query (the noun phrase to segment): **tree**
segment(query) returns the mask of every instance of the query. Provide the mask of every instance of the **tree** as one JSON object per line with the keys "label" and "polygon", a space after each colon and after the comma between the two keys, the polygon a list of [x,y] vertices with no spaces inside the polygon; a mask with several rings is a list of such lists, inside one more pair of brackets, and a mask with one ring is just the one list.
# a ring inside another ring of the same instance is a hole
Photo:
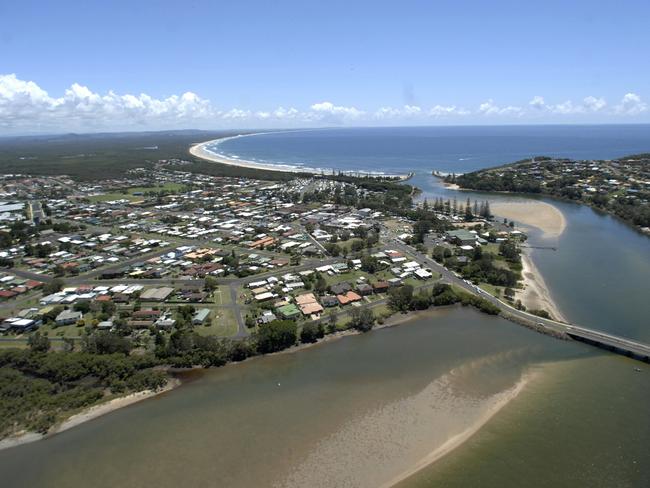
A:
{"label": "tree", "polygon": [[300,341],[303,343],[311,343],[316,342],[320,338],[324,337],[324,332],[323,325],[320,323],[308,322],[303,325],[300,336]]}
{"label": "tree", "polygon": [[314,289],[317,293],[321,294],[325,292],[327,288],[327,283],[324,277],[319,273],[315,281],[314,285]]}
{"label": "tree", "polygon": [[329,333],[333,333],[336,331],[337,321],[336,314],[332,312],[332,313],[329,314],[328,321],[327,329]]}
{"label": "tree", "polygon": [[365,239],[367,236],[367,229],[364,227],[357,227],[357,228],[353,230],[354,235],[360,239]]}
{"label": "tree", "polygon": [[396,311],[405,311],[409,310],[411,302],[413,295],[413,286],[409,285],[405,285],[398,288],[394,288],[389,290],[388,295],[388,306],[392,309]]}
{"label": "tree", "polygon": [[325,243],[324,246],[325,250],[333,257],[338,257],[341,251],[340,247],[336,244],[330,243]]}
{"label": "tree", "polygon": [[30,348],[33,352],[47,352],[50,348],[51,344],[49,338],[45,335],[41,335],[40,331],[29,336],[28,340],[28,344]]}
{"label": "tree", "polygon": [[83,347],[84,351],[96,354],[107,354],[120,353],[128,355],[132,347],[131,341],[127,338],[115,333],[107,331],[99,331],[92,334],[85,336],[83,340]]}
{"label": "tree", "polygon": [[218,282],[216,278],[212,276],[206,276],[204,282],[204,288],[206,292],[212,292],[218,288]]}
{"label": "tree", "polygon": [[64,281],[59,278],[55,278],[48,283],[43,286],[43,294],[48,295],[56,293],[62,290],[64,285]]}
{"label": "tree", "polygon": [[282,350],[295,344],[297,339],[297,327],[294,321],[288,320],[278,320],[262,325],[256,333],[257,347],[260,353],[268,353]]}
{"label": "tree", "polygon": [[354,308],[351,313],[351,323],[352,327],[361,332],[366,332],[372,329],[375,319],[374,314],[372,310],[368,308],[358,309],[360,308]]}
{"label": "tree", "polygon": [[378,270],[379,266],[378,259],[372,256],[368,255],[361,256],[361,269],[366,272],[373,274]]}
{"label": "tree", "polygon": [[89,301],[87,300],[82,300],[84,301],[79,301],[75,304],[73,308],[75,311],[79,311],[83,313],[83,314],[87,314],[90,310],[91,305]]}
{"label": "tree", "polygon": [[499,254],[503,256],[507,261],[515,262],[519,262],[520,251],[518,247],[515,242],[508,240],[506,241],[502,241],[499,246]]}
{"label": "tree", "polygon": [[465,210],[465,220],[468,221],[472,221],[474,217],[472,213],[471,202],[469,198],[468,198],[466,203]]}
{"label": "tree", "polygon": [[350,249],[351,247],[352,252],[359,252],[364,249],[365,245],[363,240],[354,240],[351,244]]}

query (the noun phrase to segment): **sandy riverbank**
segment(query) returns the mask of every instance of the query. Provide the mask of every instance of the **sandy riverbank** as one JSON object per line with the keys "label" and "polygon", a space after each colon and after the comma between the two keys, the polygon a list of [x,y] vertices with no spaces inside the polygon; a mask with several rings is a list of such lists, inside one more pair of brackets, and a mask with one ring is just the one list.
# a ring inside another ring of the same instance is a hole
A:
{"label": "sandy riverbank", "polygon": [[180,385],[181,381],[175,378],[170,378],[165,386],[159,390],[146,390],[129,394],[125,396],[114,398],[108,401],[98,404],[89,407],[58,424],[53,426],[46,434],[42,434],[33,432],[26,432],[0,441],[0,450],[9,448],[43,439],[52,436],[119,409],[150,398],[160,395],[173,389]]}
{"label": "sandy riverbank", "polygon": [[[193,156],[216,163],[223,164],[245,168],[290,173],[305,173],[312,174],[331,173],[332,169],[321,169],[275,164],[266,164],[245,160],[230,158],[220,155],[208,150],[206,146],[216,143],[218,140],[222,142],[230,138],[224,138],[196,144],[190,147],[189,151]],[[370,177],[383,178],[398,178],[405,181],[409,179],[412,175],[408,174],[393,175],[380,173],[366,173],[353,170],[343,171],[341,173],[353,176],[357,175]]]}
{"label": "sandy riverbank", "polygon": [[500,201],[490,202],[491,211],[495,216],[508,219],[518,225],[532,226],[537,228],[544,232],[544,238],[557,238],[563,233],[566,227],[566,220],[561,211],[554,206],[545,202],[534,200],[518,200],[514,201]]}
{"label": "sandy riverbank", "polygon": [[[549,203],[533,200],[517,201],[491,203],[491,209],[494,214],[499,217],[507,218],[519,225],[536,227],[542,231],[544,239],[556,239],[563,233],[566,227],[566,220],[561,211]],[[529,250],[522,251],[522,275],[524,283],[524,290],[516,290],[516,296],[528,310],[537,310],[542,309],[548,311],[556,320],[567,321],[553,300],[549,290],[541,274],[530,257]]]}
{"label": "sandy riverbank", "polygon": [[516,290],[515,298],[521,300],[522,304],[529,310],[538,310],[542,309],[547,311],[552,315],[553,319],[565,322],[567,321],[552,298],[549,290],[541,274],[526,251],[521,254],[522,260],[522,275],[524,279],[524,290]]}

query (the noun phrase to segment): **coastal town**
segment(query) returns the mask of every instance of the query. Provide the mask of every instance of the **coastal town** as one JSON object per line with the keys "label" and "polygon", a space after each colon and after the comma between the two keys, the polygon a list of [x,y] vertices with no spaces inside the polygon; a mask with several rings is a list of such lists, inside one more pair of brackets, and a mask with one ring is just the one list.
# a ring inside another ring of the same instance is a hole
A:
{"label": "coastal town", "polygon": [[[171,331],[179,319],[179,309],[192,308],[191,325],[201,325],[200,332],[223,337],[247,337],[261,325],[280,319],[331,323],[333,331],[345,328],[350,311],[364,307],[376,311],[380,319],[392,314],[386,303],[389,291],[407,285],[417,290],[433,286],[439,276],[420,257],[432,256],[460,271],[482,247],[499,255],[499,243],[521,241],[522,232],[464,210],[450,204],[435,211],[450,230],[426,233],[411,252],[404,246],[414,239],[414,222],[379,211],[333,203],[338,194],[352,193],[366,196],[370,192],[350,184],[320,178],[298,179],[285,183],[208,176],[178,171],[179,161],[162,162],[159,170],[134,169],[123,179],[78,183],[64,176],[53,178],[5,175],[0,186],[3,237],[0,306],[4,316],[0,328],[16,342],[38,330],[55,340],[77,340],[95,330],[127,330],[141,338],[155,329]],[[501,283],[507,299],[518,281],[514,273]],[[335,196],[332,202],[319,202],[325,194]]]}
{"label": "coastal town", "polygon": [[645,154],[626,156],[616,160],[575,160],[563,158],[538,157],[514,163],[460,175],[449,175],[444,178],[446,182],[457,185],[462,188],[485,191],[500,191],[529,194],[540,194],[583,203],[612,214],[630,223],[646,234],[650,234],[650,154]]}
{"label": "coastal town", "polygon": [[[125,354],[139,371],[138,381],[128,372],[116,378],[109,375],[90,390],[101,399],[98,387],[116,391],[158,390],[169,381],[161,366],[179,368],[219,366],[229,362],[398,323],[407,312],[459,304],[504,317],[547,334],[564,335],[566,328],[552,301],[531,300],[527,288],[536,289],[537,276],[521,255],[528,236],[515,222],[493,217],[489,201],[415,198],[416,188],[393,178],[305,175],[284,179],[217,176],[187,170],[191,162],[174,158],[131,169],[110,178],[80,179],[64,175],[48,176],[4,174],[0,183],[0,346],[30,351],[56,351],[77,354]],[[70,409],[64,406],[47,415],[33,414],[4,423],[2,436],[11,436],[21,428],[46,431]],[[646,184],[640,180],[619,186]]]}

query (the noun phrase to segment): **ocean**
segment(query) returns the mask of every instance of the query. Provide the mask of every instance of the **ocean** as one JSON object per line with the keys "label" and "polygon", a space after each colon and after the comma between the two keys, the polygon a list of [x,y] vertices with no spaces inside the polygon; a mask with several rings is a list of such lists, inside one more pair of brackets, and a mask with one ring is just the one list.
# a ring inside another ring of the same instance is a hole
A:
{"label": "ocean", "polygon": [[650,151],[650,125],[585,125],[565,126],[542,126],[420,127],[372,128],[340,128],[276,132],[242,136],[216,142],[208,146],[208,150],[230,158],[272,165],[279,165],[322,171],[340,170],[391,174],[426,173],[436,170],[445,173],[463,173],[541,155],[583,159],[610,159]]}

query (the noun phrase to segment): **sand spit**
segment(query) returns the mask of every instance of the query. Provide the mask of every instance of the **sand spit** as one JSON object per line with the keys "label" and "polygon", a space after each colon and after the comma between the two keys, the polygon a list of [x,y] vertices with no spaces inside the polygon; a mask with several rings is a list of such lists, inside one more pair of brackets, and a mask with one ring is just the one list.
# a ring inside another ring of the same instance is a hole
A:
{"label": "sand spit", "polygon": [[337,431],[320,441],[311,451],[306,453],[304,461],[282,480],[274,485],[289,488],[307,486],[314,487],[389,487],[409,477],[426,466],[436,461],[459,446],[473,435],[506,405],[520,393],[531,378],[531,374],[525,374],[513,385],[505,390],[489,394],[467,387],[467,383],[480,384],[481,371],[489,365],[507,360],[507,353],[480,359],[456,369],[435,380],[415,395],[386,404],[373,411],[360,413],[358,417],[351,419]]}
{"label": "sand spit", "polygon": [[566,220],[561,211],[554,206],[545,202],[534,200],[518,200],[514,201],[500,201],[490,202],[492,214],[513,221],[517,224],[522,224],[526,226],[532,226],[544,231],[544,238],[557,238],[563,233],[566,227]]}

